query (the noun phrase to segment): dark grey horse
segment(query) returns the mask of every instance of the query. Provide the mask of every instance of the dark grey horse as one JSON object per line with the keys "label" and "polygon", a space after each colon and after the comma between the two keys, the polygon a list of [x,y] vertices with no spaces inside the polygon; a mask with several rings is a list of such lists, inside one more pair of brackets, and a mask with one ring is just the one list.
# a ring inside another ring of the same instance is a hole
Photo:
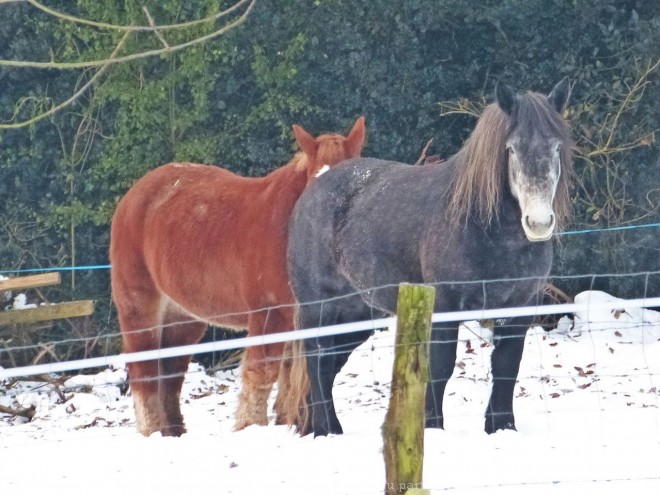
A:
{"label": "dark grey horse", "polygon": [[[568,181],[571,175],[571,133],[562,115],[569,93],[568,79],[563,79],[548,96],[537,93],[517,95],[506,85],[498,84],[495,103],[487,106],[461,151],[443,163],[415,166],[368,158],[349,160],[323,175],[300,197],[291,220],[288,255],[291,283],[299,305],[298,324],[301,329],[364,320],[396,311],[397,283],[404,282],[435,284],[437,288],[436,311],[468,310],[538,304],[550,268],[553,250],[551,236],[569,210]],[[316,436],[343,432],[334,409],[331,384],[352,350],[368,338],[370,331],[304,341],[311,396],[306,397],[311,409],[311,429]],[[532,318],[513,318],[495,327],[492,366],[493,387],[486,413],[485,429],[489,434],[500,429],[515,429],[512,399],[527,330]],[[442,401],[444,391],[455,365],[458,325],[433,327],[431,347],[431,373],[426,402],[426,427],[443,427]]]}

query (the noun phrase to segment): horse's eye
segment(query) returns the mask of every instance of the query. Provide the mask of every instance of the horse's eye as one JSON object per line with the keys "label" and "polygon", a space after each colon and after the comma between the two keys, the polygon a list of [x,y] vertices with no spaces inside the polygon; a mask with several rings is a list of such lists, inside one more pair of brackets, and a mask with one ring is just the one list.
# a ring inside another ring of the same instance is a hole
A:
{"label": "horse's eye", "polygon": [[512,146],[508,146],[507,145],[506,150],[510,155],[515,155],[515,152]]}

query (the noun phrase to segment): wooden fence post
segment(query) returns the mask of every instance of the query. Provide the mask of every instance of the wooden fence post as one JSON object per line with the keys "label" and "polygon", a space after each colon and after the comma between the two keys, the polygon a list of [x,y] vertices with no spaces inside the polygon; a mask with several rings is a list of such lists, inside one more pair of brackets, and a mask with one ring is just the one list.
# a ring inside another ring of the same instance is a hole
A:
{"label": "wooden fence post", "polygon": [[429,345],[431,330],[431,317],[433,312],[435,297],[435,288],[421,285],[401,284],[399,288],[397,316],[397,329],[390,403],[383,427],[384,453],[386,472],[385,494],[431,494],[422,488],[424,441],[426,387],[429,375]]}
{"label": "wooden fence post", "polygon": [[[16,310],[0,311],[0,326],[23,324],[30,324],[45,321],[92,315],[94,311],[94,300],[83,300],[54,304],[42,305],[32,308],[25,308]],[[7,291],[19,291],[59,284],[61,280],[60,272],[50,272],[43,274],[0,280],[0,293]]]}

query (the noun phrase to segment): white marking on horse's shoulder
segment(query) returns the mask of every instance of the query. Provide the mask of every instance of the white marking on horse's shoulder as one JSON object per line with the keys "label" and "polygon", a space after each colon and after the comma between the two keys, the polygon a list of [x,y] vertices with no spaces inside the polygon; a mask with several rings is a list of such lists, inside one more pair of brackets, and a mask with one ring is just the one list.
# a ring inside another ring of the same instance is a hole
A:
{"label": "white marking on horse's shoulder", "polygon": [[319,177],[330,169],[329,165],[325,164],[327,165],[323,165],[315,175],[315,177]]}

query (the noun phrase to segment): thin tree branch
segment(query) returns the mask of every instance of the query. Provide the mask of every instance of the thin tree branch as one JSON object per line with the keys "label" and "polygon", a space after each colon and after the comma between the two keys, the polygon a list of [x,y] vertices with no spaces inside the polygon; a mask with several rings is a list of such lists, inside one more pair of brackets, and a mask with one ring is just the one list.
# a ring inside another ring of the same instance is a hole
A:
{"label": "thin tree branch", "polygon": [[462,99],[458,101],[442,101],[438,103],[441,112],[441,116],[456,114],[470,115],[477,118],[479,117],[485,106],[485,102],[473,102],[467,99]]}
{"label": "thin tree branch", "polygon": [[423,149],[418,159],[415,163],[415,165],[422,165],[427,157],[427,153],[428,149],[432,143],[433,142],[433,138],[431,138],[426,144]]}
{"label": "thin tree branch", "polygon": [[155,27],[154,32],[156,35],[160,40],[166,49],[170,47],[160,30],[158,30],[156,25],[147,8],[148,7],[143,7],[143,11],[144,11],[147,18],[150,26]]}
{"label": "thin tree branch", "polygon": [[95,83],[111,64],[111,62],[122,47],[130,34],[127,31],[115,48],[106,64],[97,71],[90,79],[90,80],[68,99],[47,111],[25,121],[9,124],[0,124],[0,129],[12,129],[24,127],[30,125],[43,119],[72,104]]}
{"label": "thin tree branch", "polygon": [[651,67],[650,63],[645,71],[637,80],[632,88],[627,93],[616,114],[615,115],[611,125],[609,135],[603,148],[608,150],[614,138],[615,133],[618,127],[618,124],[622,114],[628,110],[634,100],[634,96],[638,91],[643,90],[648,83],[648,76],[656,69],[660,66],[660,58]]}
{"label": "thin tree branch", "polygon": [[[175,24],[156,26],[150,24],[149,26],[134,26],[118,25],[90,20],[65,14],[50,8],[34,0],[12,0],[15,1],[25,1],[40,10],[48,14],[66,21],[91,26],[97,28],[124,31],[145,31],[149,32],[170,30],[177,29],[182,29],[217,20],[236,11],[242,6],[246,4],[249,0],[241,0],[232,6],[225,10],[215,14],[201,19]],[[0,0],[0,3],[4,3],[9,0]]]}
{"label": "thin tree branch", "polygon": [[[19,416],[24,417],[30,420],[33,418],[36,412],[34,406],[27,408],[14,409],[0,405],[0,413],[5,414],[12,416]],[[18,0],[12,0],[15,1],[20,1]]]}
{"label": "thin tree branch", "polygon": [[[0,66],[23,67],[49,69],[68,69],[91,68],[101,66],[126,62],[148,57],[161,55],[167,53],[173,53],[205,42],[220,36],[230,30],[242,24],[247,18],[256,3],[256,0],[250,0],[248,7],[242,15],[230,23],[211,33],[181,44],[154,50],[150,50],[121,57],[83,62],[73,62],[69,63],[55,62],[36,62],[9,60],[0,60]],[[149,30],[155,30],[150,27]]]}

